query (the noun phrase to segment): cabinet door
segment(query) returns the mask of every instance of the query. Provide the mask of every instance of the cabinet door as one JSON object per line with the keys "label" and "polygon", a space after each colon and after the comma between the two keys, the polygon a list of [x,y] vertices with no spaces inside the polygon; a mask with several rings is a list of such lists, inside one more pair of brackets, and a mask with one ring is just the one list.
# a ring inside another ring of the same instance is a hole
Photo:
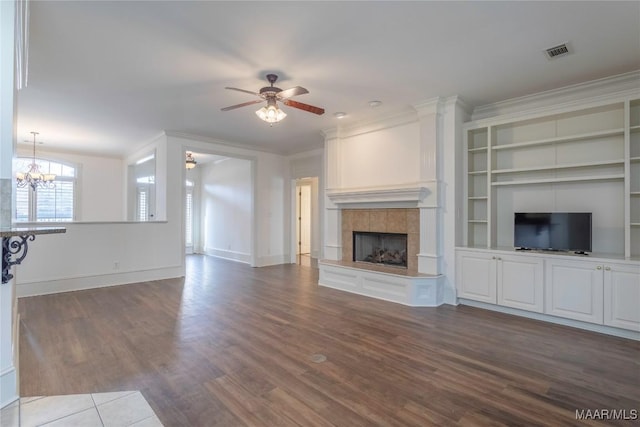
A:
{"label": "cabinet door", "polygon": [[457,252],[457,281],[458,297],[496,304],[496,289],[495,280],[496,274],[495,261],[491,255],[485,253],[475,252]]}
{"label": "cabinet door", "polygon": [[636,331],[640,331],[640,266],[617,264],[604,264],[604,322],[606,325],[628,329]]}
{"label": "cabinet door", "polygon": [[544,269],[544,264],[542,259],[529,256],[499,255],[497,259],[497,296],[498,304],[509,307],[542,313],[544,308],[544,279],[543,275]]}
{"label": "cabinet door", "polygon": [[558,316],[588,322],[603,324],[603,265],[594,262],[562,260],[547,260],[546,269],[545,291],[546,295],[545,308],[545,313]]}

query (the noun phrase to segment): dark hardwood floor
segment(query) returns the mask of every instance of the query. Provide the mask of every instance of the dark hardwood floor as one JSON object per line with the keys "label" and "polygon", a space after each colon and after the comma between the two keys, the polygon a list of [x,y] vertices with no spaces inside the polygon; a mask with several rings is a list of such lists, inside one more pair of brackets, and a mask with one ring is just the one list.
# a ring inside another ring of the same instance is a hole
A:
{"label": "dark hardwood floor", "polygon": [[[22,396],[141,390],[165,426],[308,426],[585,425],[576,419],[576,409],[625,409],[627,416],[640,409],[640,343],[632,341],[468,307],[413,308],[318,287],[316,269],[292,265],[257,268],[204,256],[188,256],[185,280],[170,280],[20,299],[19,306],[21,317],[20,368]],[[314,363],[311,358],[316,352],[327,356],[325,363]],[[630,425],[630,421],[616,421],[620,425]],[[601,420],[590,425],[606,425]]]}

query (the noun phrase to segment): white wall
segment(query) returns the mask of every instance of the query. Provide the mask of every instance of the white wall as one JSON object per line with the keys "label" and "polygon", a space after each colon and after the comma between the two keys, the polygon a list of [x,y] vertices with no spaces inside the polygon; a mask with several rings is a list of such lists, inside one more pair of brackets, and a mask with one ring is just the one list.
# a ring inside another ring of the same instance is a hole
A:
{"label": "white wall", "polygon": [[[43,159],[69,164],[78,168],[78,199],[76,221],[119,221],[124,220],[124,201],[122,192],[124,179],[124,160],[120,158],[47,150],[36,146],[36,157]],[[22,144],[18,146],[17,155],[21,157],[32,157],[32,148]]]}
{"label": "white wall", "polygon": [[386,128],[349,137],[340,138],[340,172],[341,188],[357,188],[407,184],[420,181],[419,158],[416,154],[420,152],[420,146],[419,123],[415,122],[403,124],[390,128]]}
{"label": "white wall", "polygon": [[251,253],[251,207],[252,195],[251,162],[247,160],[234,158],[228,158],[219,162],[211,163],[201,166],[200,176],[201,224],[204,252],[207,254],[249,263]]}
{"label": "white wall", "polygon": [[183,248],[171,222],[152,222],[138,223],[117,222],[113,223],[66,223],[66,234],[58,234],[37,236],[35,241],[29,245],[29,255],[16,270],[17,292],[19,297],[122,284],[179,276],[183,275]]}

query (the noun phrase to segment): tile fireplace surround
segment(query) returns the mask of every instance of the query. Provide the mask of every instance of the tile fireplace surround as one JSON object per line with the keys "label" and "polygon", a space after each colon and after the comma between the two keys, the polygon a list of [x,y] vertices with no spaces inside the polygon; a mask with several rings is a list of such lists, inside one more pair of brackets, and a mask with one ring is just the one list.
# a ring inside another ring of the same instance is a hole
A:
{"label": "tile fireplace surround", "polygon": [[[418,273],[418,260],[420,224],[419,209],[415,208],[392,208],[390,209],[343,209],[341,226],[342,238],[342,261],[350,263],[353,259],[353,240],[352,236],[354,231],[386,233],[402,233],[407,234],[407,272]],[[397,267],[388,267],[388,272],[398,272]]]}
{"label": "tile fireplace surround", "polygon": [[[319,285],[411,306],[437,306],[443,302],[443,275],[421,273],[419,263],[420,251],[421,239],[427,239],[421,234],[430,234],[429,229],[421,230],[421,220],[424,225],[427,216],[422,208],[388,208],[384,207],[368,208],[340,208],[339,230],[342,243],[341,250],[338,254],[338,260],[321,260],[319,264],[320,272]],[[407,234],[407,268],[353,261],[353,231]]]}

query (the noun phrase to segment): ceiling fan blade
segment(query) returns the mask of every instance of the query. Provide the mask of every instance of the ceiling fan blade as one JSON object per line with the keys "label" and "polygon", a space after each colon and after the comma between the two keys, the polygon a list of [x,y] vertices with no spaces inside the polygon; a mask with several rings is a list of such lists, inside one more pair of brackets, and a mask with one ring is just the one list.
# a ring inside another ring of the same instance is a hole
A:
{"label": "ceiling fan blade", "polygon": [[220,109],[223,111],[227,111],[246,106],[263,102],[265,102],[261,99],[257,100],[255,100],[239,104],[227,107]]}
{"label": "ceiling fan blade", "polygon": [[302,87],[299,86],[295,86],[297,87],[290,88],[277,93],[277,97],[282,100],[295,96],[309,93],[308,90]]}
{"label": "ceiling fan blade", "polygon": [[242,89],[231,87],[225,87],[225,89],[232,90],[233,90],[250,94],[258,96],[260,96],[260,94],[255,92]]}
{"label": "ceiling fan blade", "polygon": [[291,100],[287,99],[285,99],[281,102],[285,105],[306,111],[316,114],[320,115],[324,114],[325,110],[321,108],[306,104]]}

